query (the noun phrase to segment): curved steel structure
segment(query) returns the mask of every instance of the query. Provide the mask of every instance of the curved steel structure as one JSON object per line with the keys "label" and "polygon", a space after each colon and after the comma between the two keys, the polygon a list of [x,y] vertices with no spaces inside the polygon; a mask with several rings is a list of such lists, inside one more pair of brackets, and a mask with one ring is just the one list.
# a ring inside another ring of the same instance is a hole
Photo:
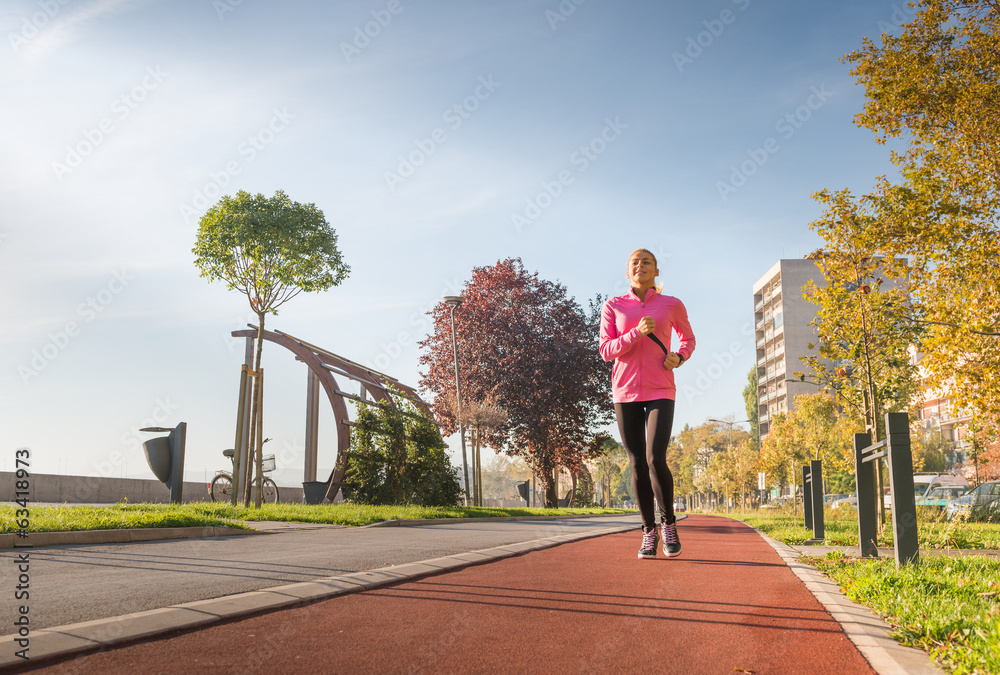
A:
{"label": "curved steel structure", "polygon": [[[398,390],[424,413],[431,417],[429,405],[419,398],[414,388],[403,384],[391,377],[316,346],[283,332],[264,330],[263,339],[279,345],[289,350],[306,365],[311,375],[326,394],[335,416],[338,441],[338,453],[334,468],[327,482],[326,498],[332,502],[340,490],[347,470],[350,457],[350,431],[353,424],[349,419],[345,398],[363,403],[371,403],[364,397],[369,394],[374,401],[396,407],[393,397],[389,394],[388,387]],[[307,475],[310,460],[315,467],[316,448],[315,444],[317,419],[311,410],[307,410],[307,444],[305,461]],[[232,337],[246,338],[248,343],[246,354],[248,368],[252,367],[255,344],[259,332],[256,326],[244,330],[232,331]],[[335,373],[356,381],[362,386],[362,395],[358,396],[342,390],[338,385]]]}

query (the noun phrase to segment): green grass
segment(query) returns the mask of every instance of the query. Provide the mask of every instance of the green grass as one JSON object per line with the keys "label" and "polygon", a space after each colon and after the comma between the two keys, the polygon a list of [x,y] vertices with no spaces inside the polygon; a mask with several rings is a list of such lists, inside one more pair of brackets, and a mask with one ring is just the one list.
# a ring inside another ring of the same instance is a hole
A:
{"label": "green grass", "polygon": [[[926,549],[981,549],[1000,550],[1000,523],[971,523],[956,519],[950,522],[935,519],[936,515],[930,511],[918,511],[918,538],[920,547]],[[719,513],[747,523],[776,539],[790,545],[800,545],[812,537],[812,531],[804,528],[801,508],[797,515],[786,509],[752,511],[742,514],[735,510],[730,514]],[[854,509],[825,509],[824,514],[824,546],[859,546],[857,513]],[[888,514],[885,531],[878,541],[879,546],[892,547],[894,542],[891,521]]]}
{"label": "green grass", "polygon": [[919,563],[897,569],[892,559],[860,560],[833,553],[824,558],[803,558],[839,584],[847,597],[870,608],[894,627],[893,637],[904,644],[927,650],[943,669],[956,674],[975,673],[1000,673],[1000,559],[972,555],[960,557],[923,557]]}
{"label": "green grass", "polygon": [[[374,506],[346,503],[331,505],[280,504],[264,505],[259,509],[225,504],[199,502],[180,505],[122,503],[106,506],[77,506],[29,507],[28,532],[77,531],[86,530],[170,527],[215,526],[245,529],[244,521],[274,521],[324,523],[351,526],[360,526],[388,520],[399,520],[441,518],[572,515],[627,513],[617,509],[575,508],[550,509],[540,508],[434,507],[406,506]],[[0,533],[13,533],[20,529],[16,505],[0,505]]]}

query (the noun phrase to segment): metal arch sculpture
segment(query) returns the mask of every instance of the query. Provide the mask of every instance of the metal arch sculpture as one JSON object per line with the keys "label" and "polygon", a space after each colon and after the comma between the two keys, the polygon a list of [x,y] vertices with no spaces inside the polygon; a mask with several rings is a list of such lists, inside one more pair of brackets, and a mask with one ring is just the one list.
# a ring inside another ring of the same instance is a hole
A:
{"label": "metal arch sculpture", "polygon": [[[350,457],[350,431],[354,423],[349,420],[345,398],[364,403],[371,403],[363,398],[367,392],[375,401],[397,408],[396,403],[388,391],[388,387],[398,390],[425,414],[432,417],[429,405],[420,398],[413,387],[406,385],[391,377],[280,331],[265,331],[262,335],[263,339],[279,345],[289,350],[306,365],[311,376],[309,387],[313,388],[312,377],[325,392],[335,415],[338,441],[338,453],[333,470],[327,482],[326,498],[332,502],[340,490],[345,478]],[[247,329],[232,332],[233,337],[242,337],[247,339],[246,363],[251,366],[258,332],[257,327],[251,326]],[[360,397],[340,389],[333,373],[337,373],[361,383],[362,393]],[[307,447],[305,461],[308,468],[311,452],[313,465],[315,464],[315,433],[313,433],[314,444],[312,448]],[[307,425],[312,425],[314,429],[317,421],[307,409]]]}

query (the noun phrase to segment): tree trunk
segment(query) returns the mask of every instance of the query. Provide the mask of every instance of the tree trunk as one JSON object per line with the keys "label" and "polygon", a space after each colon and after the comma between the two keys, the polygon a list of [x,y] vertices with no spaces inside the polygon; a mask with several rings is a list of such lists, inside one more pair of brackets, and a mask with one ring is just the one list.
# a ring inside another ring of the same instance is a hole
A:
{"label": "tree trunk", "polygon": [[542,471],[538,477],[542,482],[543,489],[545,497],[544,500],[544,506],[548,508],[555,508],[558,504],[556,497],[556,488],[553,479],[552,473],[548,471]]}
{"label": "tree trunk", "polygon": [[258,429],[257,438],[257,449],[255,453],[255,470],[256,474],[255,481],[256,492],[255,499],[255,507],[259,509],[262,504],[262,495],[263,479],[262,462],[263,440],[263,402],[262,398],[264,381],[263,371],[261,367],[258,372],[258,387],[259,391],[257,405],[258,409],[257,422]]}
{"label": "tree trunk", "polygon": [[476,431],[474,452],[475,456],[476,493],[477,506],[483,507],[482,473],[481,460],[481,430],[477,428]]}
{"label": "tree trunk", "polygon": [[572,488],[570,494],[568,502],[568,507],[573,507],[575,503],[576,494],[577,486],[577,477],[576,473],[571,473],[572,484]]}
{"label": "tree trunk", "polygon": [[263,431],[262,419],[263,407],[263,375],[261,367],[261,362],[265,316],[263,312],[258,312],[258,331],[257,348],[255,358],[255,370],[257,374],[255,392],[256,434],[254,454],[255,462],[255,479],[256,493],[254,501],[256,509],[261,507],[262,489],[262,465]]}
{"label": "tree trunk", "polygon": [[258,413],[257,398],[259,386],[259,373],[256,367],[253,372],[251,386],[251,402],[250,425],[247,448],[248,450],[247,465],[241,469],[244,473],[241,477],[240,485],[242,492],[240,499],[241,504],[245,507],[249,506],[253,473],[252,469],[258,433]]}

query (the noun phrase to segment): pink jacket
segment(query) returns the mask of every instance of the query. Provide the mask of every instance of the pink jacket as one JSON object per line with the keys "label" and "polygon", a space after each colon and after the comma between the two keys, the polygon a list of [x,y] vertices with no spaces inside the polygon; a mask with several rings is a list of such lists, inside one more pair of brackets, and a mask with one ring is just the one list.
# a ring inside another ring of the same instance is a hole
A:
{"label": "pink jacket", "polygon": [[[612,372],[613,398],[615,403],[675,398],[676,390],[673,372],[663,366],[665,355],[660,347],[650,338],[641,334],[637,327],[640,320],[647,316],[654,318],[656,325],[654,333],[671,353],[679,353],[687,362],[695,348],[695,338],[688,320],[686,309],[679,299],[659,293],[651,287],[642,303],[631,289],[628,294],[610,299],[603,305],[599,351],[605,361],[615,360]],[[680,343],[677,349],[671,349],[671,331],[677,333]]]}

